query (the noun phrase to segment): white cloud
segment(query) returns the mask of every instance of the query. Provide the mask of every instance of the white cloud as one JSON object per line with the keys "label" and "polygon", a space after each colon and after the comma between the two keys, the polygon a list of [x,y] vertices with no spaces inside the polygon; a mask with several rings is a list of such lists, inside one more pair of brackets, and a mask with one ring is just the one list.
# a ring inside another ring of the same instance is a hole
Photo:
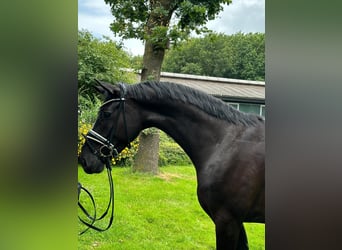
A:
{"label": "white cloud", "polygon": [[90,31],[96,35],[96,36],[100,36],[104,35],[109,36],[112,38],[114,37],[112,32],[109,27],[110,24],[112,20],[112,18],[105,17],[99,16],[101,17],[96,17],[86,14],[79,14],[78,17],[78,28],[79,30],[84,29],[86,29]]}
{"label": "white cloud", "polygon": [[227,6],[224,6],[224,10],[219,14],[217,19],[209,22],[207,26],[211,29],[220,32],[227,34],[233,34],[239,32],[247,33],[252,32],[265,32],[265,0],[237,0],[236,2],[233,0],[233,3]]}
{"label": "white cloud", "polygon": [[124,46],[128,52],[134,55],[143,55],[144,51],[144,45],[141,40],[135,39],[129,39],[125,41],[124,42]]}
{"label": "white cloud", "polygon": [[79,0],[78,3],[78,5],[82,11],[86,10],[89,12],[106,14],[111,15],[110,6],[105,3],[104,0]]}
{"label": "white cloud", "polygon": [[110,6],[105,4],[104,0],[79,0],[78,5],[79,3],[78,18],[78,29],[86,29],[94,33],[98,36],[99,34],[109,36],[113,38],[113,34],[110,30],[109,26],[113,19],[113,17],[110,10]]}
{"label": "white cloud", "polygon": [[[93,35],[99,38],[103,36],[108,36],[113,40],[118,42],[121,40],[119,37],[115,37],[113,33],[110,29],[110,25],[113,21],[113,17],[111,13],[110,6],[105,4],[104,0],[79,0],[78,26],[78,30],[85,29],[93,33]],[[144,47],[142,42],[136,39],[130,39],[128,40],[124,40],[124,46],[126,50],[130,53],[134,55],[143,55],[144,51]]]}

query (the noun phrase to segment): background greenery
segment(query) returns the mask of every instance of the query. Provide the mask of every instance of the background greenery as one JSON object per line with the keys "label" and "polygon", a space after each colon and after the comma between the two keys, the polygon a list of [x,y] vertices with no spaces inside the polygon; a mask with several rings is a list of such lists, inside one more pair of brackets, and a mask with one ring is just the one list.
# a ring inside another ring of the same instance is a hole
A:
{"label": "background greenery", "polygon": [[237,33],[233,35],[211,33],[203,37],[193,38],[181,43],[177,46],[168,51],[165,58],[162,70],[168,72],[180,73],[220,77],[249,80],[265,80],[265,37],[263,33]]}
{"label": "background greenery", "polygon": [[191,160],[190,159],[185,153],[181,147],[170,137],[162,131],[160,133],[160,137],[159,158],[159,166],[178,165],[187,165],[192,164]]}
{"label": "background greenery", "polygon": [[136,81],[136,77],[134,73],[123,70],[123,69],[132,68],[133,64],[131,60],[131,56],[123,50],[121,45],[107,37],[102,37],[102,39],[96,38],[90,32],[83,30],[78,32],[78,84],[79,94],[83,96],[88,96],[92,97],[94,94],[94,90],[92,87],[95,83],[95,79],[101,80],[113,83],[118,82],[132,83]]}

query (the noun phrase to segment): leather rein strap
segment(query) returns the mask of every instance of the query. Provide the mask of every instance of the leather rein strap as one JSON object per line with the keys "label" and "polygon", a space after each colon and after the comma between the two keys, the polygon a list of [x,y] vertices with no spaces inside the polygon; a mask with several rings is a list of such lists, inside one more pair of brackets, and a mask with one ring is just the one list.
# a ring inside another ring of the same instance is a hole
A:
{"label": "leather rein strap", "polygon": [[[87,231],[89,230],[89,228],[102,232],[105,231],[110,228],[114,219],[114,187],[112,178],[111,171],[110,159],[108,157],[106,161],[106,166],[109,183],[110,189],[110,194],[109,202],[106,209],[102,215],[98,218],[97,219],[96,210],[96,204],[94,199],[90,192],[79,183],[78,184],[78,205],[81,210],[86,217],[91,221],[89,222],[88,222],[83,219],[79,216],[78,217],[81,222],[88,227],[78,234],[81,235]],[[92,215],[87,211],[81,203],[79,199],[80,194],[81,190],[85,191],[89,197],[92,203],[94,214]],[[108,213],[111,209],[111,213],[108,225],[104,228],[100,228],[94,225],[94,222],[102,220]]]}

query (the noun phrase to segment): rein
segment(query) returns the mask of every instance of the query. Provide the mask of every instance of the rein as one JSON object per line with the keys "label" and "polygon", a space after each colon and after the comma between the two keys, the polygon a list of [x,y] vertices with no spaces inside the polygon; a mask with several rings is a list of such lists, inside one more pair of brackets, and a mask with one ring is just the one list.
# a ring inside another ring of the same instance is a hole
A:
{"label": "rein", "polygon": [[[88,227],[78,234],[81,235],[90,229],[90,228],[101,232],[105,231],[111,227],[114,217],[114,187],[111,172],[110,160],[109,158],[106,162],[106,166],[109,183],[110,189],[110,196],[108,205],[106,209],[102,215],[98,218],[97,219],[96,210],[96,204],[94,199],[90,192],[79,183],[78,184],[78,205],[81,210],[86,216],[90,221],[91,222],[88,222],[84,220],[79,216],[78,217],[81,222]],[[89,197],[92,203],[94,214],[92,215],[87,211],[81,203],[79,199],[80,194],[81,190],[85,191]],[[104,228],[100,228],[94,225],[95,222],[101,220],[108,214],[109,210],[110,209],[111,209],[111,213],[110,218],[108,225]]]}
{"label": "rein", "polygon": [[[91,221],[89,222],[85,221],[79,215],[78,218],[83,224],[87,226],[87,228],[78,234],[81,235],[90,229],[89,228],[102,232],[110,228],[114,219],[114,186],[111,171],[112,170],[110,160],[118,156],[118,151],[115,146],[110,140],[116,133],[117,126],[111,129],[109,139],[103,136],[92,129],[89,131],[87,135],[83,135],[86,139],[86,143],[90,148],[93,154],[97,155],[101,160],[105,161],[110,189],[110,194],[109,201],[107,207],[105,211],[101,216],[97,218],[96,211],[96,206],[95,201],[93,197],[90,192],[79,183],[78,184],[78,205],[81,210],[86,217]],[[117,98],[111,99],[103,103],[101,107],[109,103],[114,102],[120,102],[120,110],[123,114],[124,127],[127,140],[127,147],[131,148],[130,147],[130,141],[128,135],[126,119],[125,108],[125,100],[124,96],[126,91],[125,87],[122,83],[121,88],[121,97]],[[81,203],[79,199],[82,189],[88,195],[91,201],[94,211],[93,215],[90,214]],[[108,225],[104,228],[100,228],[94,225],[95,222],[103,219],[108,213],[111,209],[111,213]],[[94,148],[89,141],[95,142],[101,145],[99,152]],[[118,112],[117,120],[117,124],[118,124],[121,112]]]}

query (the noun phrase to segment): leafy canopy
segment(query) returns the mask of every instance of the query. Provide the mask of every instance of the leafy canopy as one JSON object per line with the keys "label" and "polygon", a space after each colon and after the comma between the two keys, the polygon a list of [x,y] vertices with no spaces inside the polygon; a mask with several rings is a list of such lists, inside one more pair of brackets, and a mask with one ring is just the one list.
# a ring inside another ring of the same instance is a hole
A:
{"label": "leafy canopy", "polygon": [[117,35],[124,39],[135,38],[142,40],[149,40],[155,44],[159,43],[160,46],[166,47],[169,41],[175,43],[186,38],[193,30],[198,34],[209,30],[204,26],[209,20],[213,20],[219,12],[223,9],[222,4],[230,4],[232,0],[103,0],[111,6],[111,10],[114,17],[114,21],[111,25],[111,30]]}
{"label": "leafy canopy", "polygon": [[78,81],[80,94],[87,96],[87,95],[92,96],[94,90],[92,87],[95,82],[94,78],[105,81],[114,82],[123,81],[129,83],[136,81],[136,76],[132,73],[127,72],[122,69],[132,67],[129,55],[123,50],[121,48],[117,43],[106,37],[102,39],[95,38],[89,31],[78,31]]}
{"label": "leafy canopy", "polygon": [[179,44],[175,47],[171,48],[166,55],[163,66],[163,71],[179,73],[202,75],[220,77],[232,78],[250,80],[265,80],[265,37],[263,33],[249,33],[247,34],[239,33],[232,35],[218,34],[212,33],[201,38],[192,38]]}

